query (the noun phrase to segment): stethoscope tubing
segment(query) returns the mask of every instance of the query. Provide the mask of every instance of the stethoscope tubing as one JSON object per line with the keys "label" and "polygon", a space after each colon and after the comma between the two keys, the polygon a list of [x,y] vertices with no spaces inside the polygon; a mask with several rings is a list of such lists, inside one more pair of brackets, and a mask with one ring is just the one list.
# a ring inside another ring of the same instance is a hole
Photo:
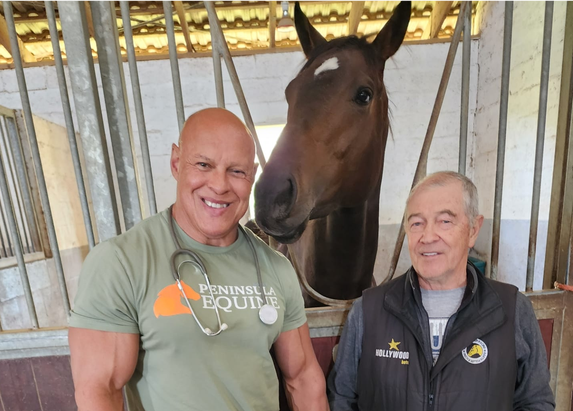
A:
{"label": "stethoscope tubing", "polygon": [[[195,321],[205,335],[212,337],[218,335],[227,328],[227,324],[222,323],[218,306],[215,300],[210,282],[205,265],[199,255],[191,250],[182,248],[175,232],[173,214],[172,216],[172,205],[169,209],[169,227],[171,236],[176,248],[170,259],[171,273]],[[182,286],[179,271],[182,265],[189,263],[197,267],[203,276],[209,290],[210,296],[212,298],[218,325],[218,330],[214,332],[203,326],[197,317],[185,292]],[[238,226],[247,240],[255,261],[256,270],[258,283],[263,297],[264,304],[267,305],[267,299],[262,280],[261,272],[257,254],[251,239],[243,227],[239,224]],[[176,258],[183,254],[190,258],[183,261],[176,266]]]}

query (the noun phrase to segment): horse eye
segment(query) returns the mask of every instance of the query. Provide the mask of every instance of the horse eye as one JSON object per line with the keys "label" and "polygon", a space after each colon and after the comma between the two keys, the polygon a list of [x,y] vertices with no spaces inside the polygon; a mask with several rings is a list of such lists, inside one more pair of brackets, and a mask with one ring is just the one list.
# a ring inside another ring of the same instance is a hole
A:
{"label": "horse eye", "polygon": [[367,105],[371,102],[372,96],[372,92],[370,89],[366,88],[360,88],[356,94],[354,100],[357,104],[362,105]]}

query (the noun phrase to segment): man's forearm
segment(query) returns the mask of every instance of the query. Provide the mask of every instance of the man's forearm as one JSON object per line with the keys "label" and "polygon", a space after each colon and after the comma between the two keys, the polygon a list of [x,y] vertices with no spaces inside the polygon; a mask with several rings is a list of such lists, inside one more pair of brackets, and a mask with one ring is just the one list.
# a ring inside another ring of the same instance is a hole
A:
{"label": "man's forearm", "polygon": [[324,378],[322,371],[318,365],[312,369],[307,371],[294,381],[286,381],[286,389],[289,403],[293,411],[329,411],[328,401],[326,395],[326,387]]}
{"label": "man's forearm", "polygon": [[78,408],[78,411],[123,411],[124,409],[122,390],[112,390],[100,388],[87,387],[85,388],[76,389],[75,397]]}

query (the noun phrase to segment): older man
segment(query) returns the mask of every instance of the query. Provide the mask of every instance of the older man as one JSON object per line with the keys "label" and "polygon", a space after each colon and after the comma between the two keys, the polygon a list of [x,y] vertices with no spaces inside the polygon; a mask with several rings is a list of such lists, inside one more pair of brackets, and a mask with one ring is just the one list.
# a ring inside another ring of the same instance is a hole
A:
{"label": "older man", "polygon": [[183,128],[178,146],[172,146],[171,171],[177,182],[177,199],[172,207],[142,222],[126,233],[98,245],[88,256],[82,270],[78,292],[70,323],[69,341],[76,398],[80,411],[100,411],[123,410],[122,389],[125,385],[130,410],[165,411],[278,410],[278,381],[269,349],[273,346],[284,377],[290,401],[295,409],[328,410],[324,378],[311,346],[301,294],[295,274],[288,261],[237,224],[247,208],[256,168],[254,143],[243,123],[230,112],[220,109],[207,109],[191,116]]}
{"label": "older man", "polygon": [[468,262],[468,249],[474,246],[484,218],[478,214],[477,190],[469,179],[455,172],[440,172],[427,177],[413,188],[407,201],[405,224],[412,266],[407,273],[386,284],[367,290],[350,311],[341,339],[335,366],[328,380],[329,398],[332,411],[355,410],[387,410],[391,411],[446,410],[459,411],[554,410],[554,399],[549,384],[549,375],[545,350],[538,325],[530,302],[513,286],[487,279]]}

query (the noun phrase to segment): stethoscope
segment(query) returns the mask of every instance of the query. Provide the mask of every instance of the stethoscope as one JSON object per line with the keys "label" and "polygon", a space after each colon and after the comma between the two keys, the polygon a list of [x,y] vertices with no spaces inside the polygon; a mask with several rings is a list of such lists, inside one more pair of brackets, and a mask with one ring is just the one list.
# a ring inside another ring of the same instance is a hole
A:
{"label": "stethoscope", "polygon": [[[199,255],[191,250],[182,248],[177,238],[174,227],[174,219],[172,215],[172,207],[169,208],[170,233],[175,244],[176,248],[170,259],[171,268],[172,274],[181,293],[195,321],[205,335],[210,337],[218,335],[229,327],[227,324],[221,321],[219,309],[215,300],[209,279],[205,266]],[[209,327],[204,327],[198,319],[182,286],[179,272],[182,265],[187,263],[192,264],[201,272],[209,289],[210,295],[212,299],[216,315],[218,325],[218,329],[215,333]],[[264,303],[259,310],[259,318],[264,324],[271,325],[277,321],[278,317],[278,312],[276,308],[267,303],[267,298],[263,286],[261,272],[257,255],[252,241],[241,225],[237,225],[247,240],[255,261],[258,282],[264,301]],[[184,255],[188,258],[176,266],[176,258],[180,255]]]}

